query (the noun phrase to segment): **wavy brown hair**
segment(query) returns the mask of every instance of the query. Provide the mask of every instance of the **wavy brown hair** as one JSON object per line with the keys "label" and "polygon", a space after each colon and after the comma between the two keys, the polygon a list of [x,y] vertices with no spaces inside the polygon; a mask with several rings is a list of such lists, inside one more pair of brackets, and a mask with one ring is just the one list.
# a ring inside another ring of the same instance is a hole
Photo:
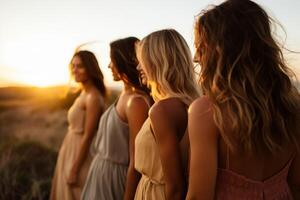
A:
{"label": "wavy brown hair", "polygon": [[[72,59],[76,56],[78,56],[81,60],[85,69],[86,69],[88,75],[92,82],[102,95],[106,98],[107,94],[107,90],[105,85],[104,82],[104,77],[102,72],[100,68],[96,57],[92,52],[85,50],[81,50],[76,52],[75,53],[72,58]],[[70,71],[72,67],[71,61],[69,65]]]}
{"label": "wavy brown hair", "polygon": [[281,48],[274,38],[272,34],[271,26],[273,21],[263,9],[255,3],[249,0],[228,0],[223,3],[208,10],[202,11],[197,17],[195,25],[195,34],[199,40],[194,42],[197,47],[197,57],[201,66],[200,83],[204,94],[208,96],[213,102],[214,119],[225,141],[230,147],[234,148],[235,146],[229,137],[224,134],[228,127],[226,122],[230,122],[230,128],[238,142],[245,150],[252,153],[262,150],[266,150],[273,153],[281,148],[282,144],[295,143],[297,147],[297,112],[299,112],[299,93],[293,85],[291,79],[292,73],[285,62]]}
{"label": "wavy brown hair", "polygon": [[[126,37],[128,38],[124,38],[116,40],[110,43],[110,56],[112,61],[116,67],[118,72],[121,76],[121,78],[123,81],[127,82],[137,89],[141,90],[145,92],[150,96],[150,92],[148,88],[140,82],[140,75],[138,70],[137,69],[137,65],[139,64],[136,53],[136,44],[140,41],[138,38],[134,37]],[[124,79],[122,75],[126,75],[126,80],[123,80]]]}

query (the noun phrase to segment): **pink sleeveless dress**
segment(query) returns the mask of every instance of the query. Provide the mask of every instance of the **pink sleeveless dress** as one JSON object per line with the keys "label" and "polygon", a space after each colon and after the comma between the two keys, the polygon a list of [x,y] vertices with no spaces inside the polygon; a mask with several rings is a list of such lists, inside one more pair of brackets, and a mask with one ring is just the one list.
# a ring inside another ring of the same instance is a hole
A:
{"label": "pink sleeveless dress", "polygon": [[292,200],[293,198],[288,185],[287,180],[288,172],[291,164],[293,160],[294,156],[292,157],[285,166],[284,168],[279,171],[279,172],[263,181],[252,180],[242,175],[236,173],[230,170],[227,163],[227,169],[218,169],[218,174],[217,178],[216,185],[215,199],[220,200]]}

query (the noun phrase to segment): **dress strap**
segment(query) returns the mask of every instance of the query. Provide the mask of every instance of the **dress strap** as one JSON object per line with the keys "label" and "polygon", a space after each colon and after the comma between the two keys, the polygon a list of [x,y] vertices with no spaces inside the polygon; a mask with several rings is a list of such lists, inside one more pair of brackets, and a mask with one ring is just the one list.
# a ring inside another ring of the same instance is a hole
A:
{"label": "dress strap", "polygon": [[288,164],[288,168],[289,168],[296,156],[297,152],[293,152],[295,153],[292,153],[292,155],[290,159],[289,160],[287,166]]}
{"label": "dress strap", "polygon": [[226,145],[226,169],[229,169],[230,167],[230,151],[228,145]]}
{"label": "dress strap", "polygon": [[113,105],[115,108],[119,100],[120,96],[121,95],[117,96],[113,103]]}
{"label": "dress strap", "polygon": [[148,97],[144,96],[148,94],[143,95],[143,94],[136,93],[138,94],[135,94],[136,97],[140,97],[145,101],[149,108],[151,107],[151,103],[149,99],[146,98]]}

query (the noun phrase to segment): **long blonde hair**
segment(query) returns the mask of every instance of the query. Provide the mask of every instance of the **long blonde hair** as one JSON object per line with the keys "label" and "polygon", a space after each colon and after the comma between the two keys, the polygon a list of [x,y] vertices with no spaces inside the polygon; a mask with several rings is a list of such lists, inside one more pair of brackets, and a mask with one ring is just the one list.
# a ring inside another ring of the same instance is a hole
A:
{"label": "long blonde hair", "polygon": [[[200,77],[200,81],[204,94],[213,100],[214,119],[226,143],[233,148],[233,144],[225,133],[226,122],[230,122],[230,128],[238,142],[247,151],[251,153],[266,150],[273,153],[281,149],[283,144],[292,143],[297,144],[298,131],[297,120],[299,109],[299,93],[293,85],[291,79],[291,72],[284,60],[282,52],[279,46],[273,38],[270,26],[271,20],[265,11],[257,4],[249,0],[237,1],[239,0],[229,0],[221,4],[201,13],[198,18],[196,24],[196,32],[199,36],[200,44],[197,51],[201,61],[202,68]],[[227,117],[224,118],[224,109]]]}
{"label": "long blonde hair", "polygon": [[166,29],[151,33],[141,41],[138,48],[138,52],[141,64],[146,68],[146,72],[148,75],[148,85],[150,86],[152,95],[155,101],[168,97],[178,97],[184,102],[189,105],[193,100],[199,96],[198,88],[196,82],[193,64],[191,53],[185,40],[176,30],[170,29]]}

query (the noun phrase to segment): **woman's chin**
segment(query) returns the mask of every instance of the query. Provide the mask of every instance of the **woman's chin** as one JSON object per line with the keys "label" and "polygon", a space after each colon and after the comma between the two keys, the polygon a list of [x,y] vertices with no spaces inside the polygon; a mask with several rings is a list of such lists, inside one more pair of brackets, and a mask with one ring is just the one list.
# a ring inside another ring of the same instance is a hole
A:
{"label": "woman's chin", "polygon": [[115,81],[119,81],[122,80],[118,77],[115,77],[114,75],[113,80]]}
{"label": "woman's chin", "polygon": [[76,78],[77,77],[74,78],[75,82],[79,83],[83,83],[83,84],[89,81],[89,79],[85,77],[78,77]]}
{"label": "woman's chin", "polygon": [[83,81],[79,78],[74,78],[75,82],[77,83],[81,83]]}
{"label": "woman's chin", "polygon": [[142,79],[142,84],[146,86],[147,86],[147,80],[146,79]]}
{"label": "woman's chin", "polygon": [[147,78],[143,75],[141,75],[140,78],[140,80],[143,85],[147,85]]}

